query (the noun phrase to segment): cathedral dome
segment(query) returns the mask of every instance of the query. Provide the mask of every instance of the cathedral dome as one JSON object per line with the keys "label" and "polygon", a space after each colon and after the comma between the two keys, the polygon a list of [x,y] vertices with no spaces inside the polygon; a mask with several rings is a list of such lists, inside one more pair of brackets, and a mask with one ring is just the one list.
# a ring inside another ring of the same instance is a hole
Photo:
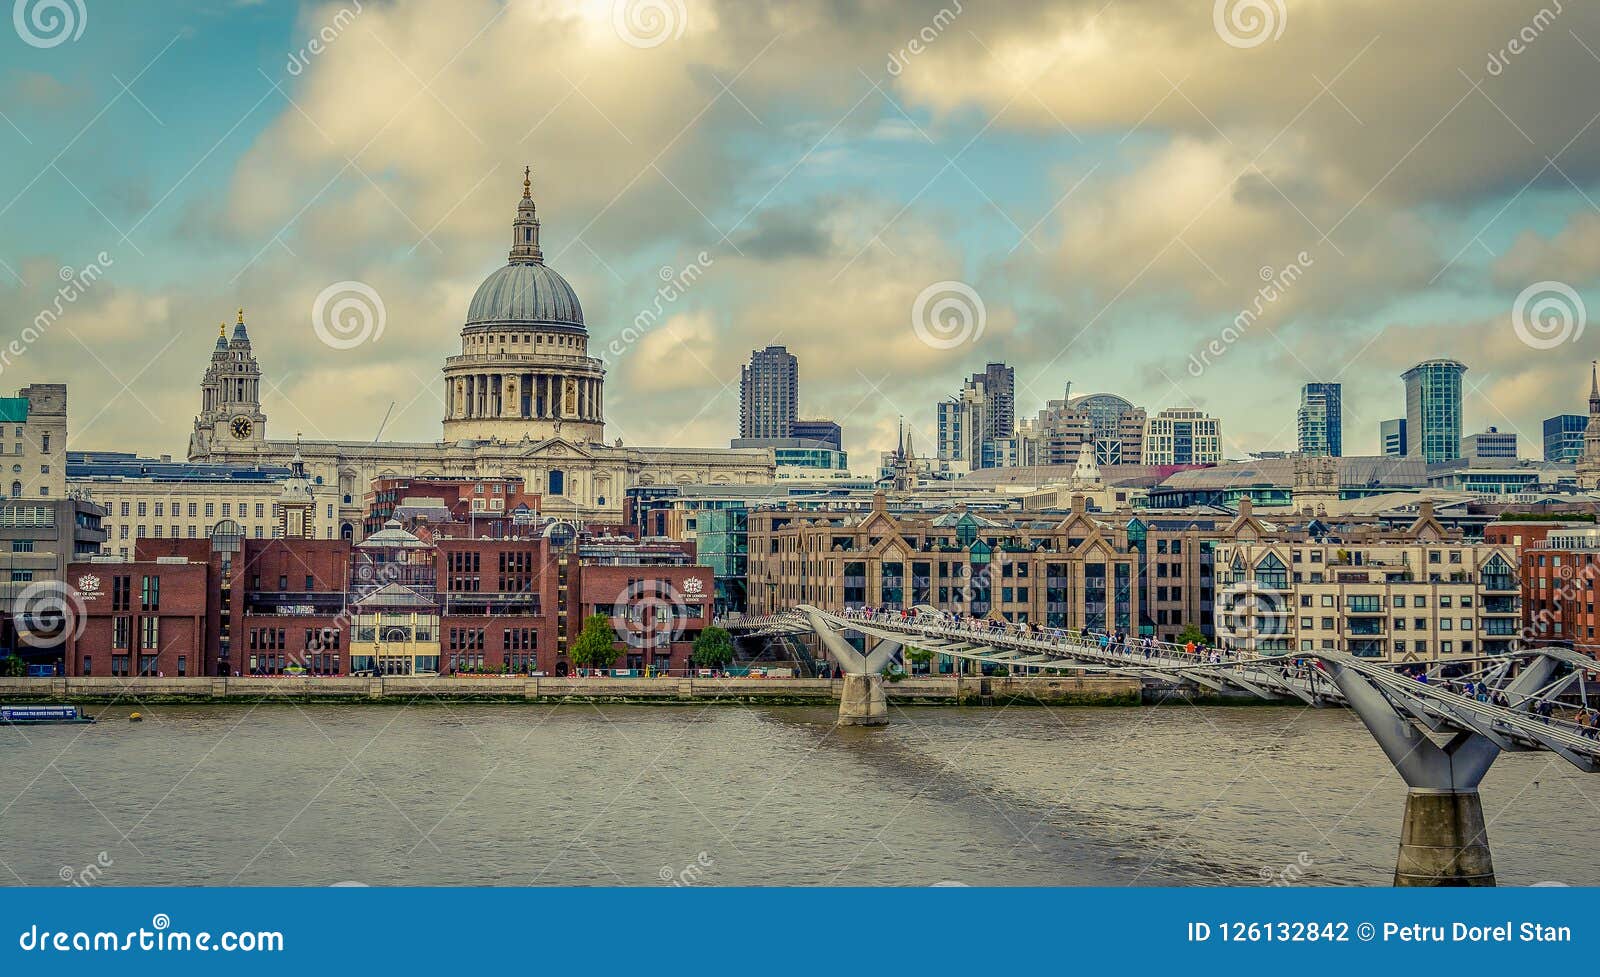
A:
{"label": "cathedral dome", "polygon": [[563,277],[545,265],[539,242],[540,225],[531,192],[531,170],[525,169],[522,198],[518,203],[508,264],[489,276],[478,288],[469,307],[466,322],[469,332],[476,326],[552,326],[584,332],[582,310],[575,292]]}
{"label": "cathedral dome", "polygon": [[541,262],[514,261],[490,275],[477,290],[470,304],[466,320],[466,325],[552,325],[580,329],[584,327],[582,310],[576,293],[564,278]]}

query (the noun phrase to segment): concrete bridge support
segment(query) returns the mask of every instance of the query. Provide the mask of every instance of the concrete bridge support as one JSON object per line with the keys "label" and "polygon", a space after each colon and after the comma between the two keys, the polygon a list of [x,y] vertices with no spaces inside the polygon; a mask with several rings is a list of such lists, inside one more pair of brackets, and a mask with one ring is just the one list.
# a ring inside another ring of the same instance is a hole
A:
{"label": "concrete bridge support", "polygon": [[1348,666],[1327,662],[1334,681],[1409,786],[1394,881],[1394,886],[1494,886],[1495,879],[1478,786],[1500,751],[1500,745],[1478,733],[1456,732],[1445,742],[1436,742],[1364,677]]}
{"label": "concrete bridge support", "polygon": [[[1407,783],[1408,792],[1394,882],[1395,886],[1493,886],[1495,879],[1479,789],[1481,781],[1502,749],[1518,749],[1490,726],[1467,719],[1472,731],[1456,728],[1430,736],[1417,717],[1426,715],[1425,710],[1409,711],[1403,684],[1386,693],[1355,669],[1332,658],[1323,660],[1337,686]],[[1515,708],[1524,708],[1523,703],[1549,682],[1558,665],[1553,657],[1535,657],[1501,690]]]}
{"label": "concrete bridge support", "polygon": [[844,685],[840,702],[839,721],[841,725],[875,726],[888,724],[888,713],[882,673],[901,647],[900,642],[880,640],[864,654],[856,649],[814,608],[801,608],[829,655],[837,662],[844,673]]}

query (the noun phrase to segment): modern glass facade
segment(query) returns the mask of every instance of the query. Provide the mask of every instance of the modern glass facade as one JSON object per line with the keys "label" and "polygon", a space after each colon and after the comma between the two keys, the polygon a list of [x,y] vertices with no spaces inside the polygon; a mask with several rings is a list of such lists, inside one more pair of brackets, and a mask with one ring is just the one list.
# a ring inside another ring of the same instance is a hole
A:
{"label": "modern glass facade", "polygon": [[703,509],[696,517],[697,558],[712,570],[714,581],[715,614],[721,616],[730,613],[743,613],[747,610],[748,530],[748,509],[741,507]]}
{"label": "modern glass facade", "polygon": [[1583,435],[1588,423],[1588,416],[1577,414],[1562,414],[1543,420],[1543,461],[1558,463],[1575,463],[1581,455],[1583,447]]}
{"label": "modern glass facade", "polygon": [[1305,383],[1298,415],[1298,443],[1300,452],[1313,455],[1342,456],[1342,384],[1333,382]]}
{"label": "modern glass facade", "polygon": [[1461,456],[1462,416],[1462,376],[1468,368],[1457,360],[1439,359],[1421,362],[1402,375],[1406,385],[1408,456],[1419,456],[1429,463],[1455,460]]}

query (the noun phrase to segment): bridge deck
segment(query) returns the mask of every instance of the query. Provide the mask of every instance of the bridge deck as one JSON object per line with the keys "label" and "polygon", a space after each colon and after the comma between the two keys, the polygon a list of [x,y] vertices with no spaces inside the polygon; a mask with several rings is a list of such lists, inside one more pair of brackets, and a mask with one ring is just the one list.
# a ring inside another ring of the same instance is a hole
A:
{"label": "bridge deck", "polygon": [[[1335,665],[1358,675],[1378,690],[1398,712],[1439,734],[1474,733],[1489,738],[1505,750],[1549,750],[1586,771],[1600,770],[1600,731],[1565,715],[1573,710],[1558,698],[1584,675],[1597,666],[1593,660],[1558,649],[1534,649],[1500,657],[1388,666],[1341,653],[1311,652],[1279,656],[1255,656],[1214,650],[1202,656],[1167,643],[1117,642],[1108,636],[952,620],[936,612],[886,613],[859,610],[840,615],[803,606],[791,612],[737,622],[740,630],[756,633],[811,631],[805,612],[816,613],[830,625],[960,659],[1028,669],[1071,669],[1187,681],[1216,690],[1233,687],[1264,698],[1292,697],[1312,705],[1348,705],[1328,669]],[[1521,689],[1512,682],[1523,664],[1539,655],[1556,659],[1568,673],[1536,690]],[[1442,678],[1439,666],[1448,664],[1466,670],[1452,681]],[[1397,669],[1425,669],[1425,681]]]}

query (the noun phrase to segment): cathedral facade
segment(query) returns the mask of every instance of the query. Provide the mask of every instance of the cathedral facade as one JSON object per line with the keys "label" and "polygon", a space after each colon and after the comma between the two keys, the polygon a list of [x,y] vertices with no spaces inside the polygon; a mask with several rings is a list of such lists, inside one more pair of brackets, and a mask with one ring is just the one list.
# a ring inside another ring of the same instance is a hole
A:
{"label": "cathedral facade", "polygon": [[773,481],[775,466],[771,449],[659,448],[604,443],[604,362],[588,354],[589,336],[578,297],[566,280],[544,263],[530,180],[526,178],[517,208],[509,262],[486,279],[472,298],[461,334],[461,353],[447,357],[443,370],[443,439],[429,443],[269,440],[260,397],[261,372],[241,309],[231,334],[220,334],[201,385],[201,410],[195,419],[189,450],[190,461],[287,466],[299,454],[307,476],[335,496],[340,536],[360,539],[364,496],[374,478],[391,476],[516,477],[541,498],[547,515],[614,522],[622,520],[624,490],[637,485],[674,484],[762,485]]}

